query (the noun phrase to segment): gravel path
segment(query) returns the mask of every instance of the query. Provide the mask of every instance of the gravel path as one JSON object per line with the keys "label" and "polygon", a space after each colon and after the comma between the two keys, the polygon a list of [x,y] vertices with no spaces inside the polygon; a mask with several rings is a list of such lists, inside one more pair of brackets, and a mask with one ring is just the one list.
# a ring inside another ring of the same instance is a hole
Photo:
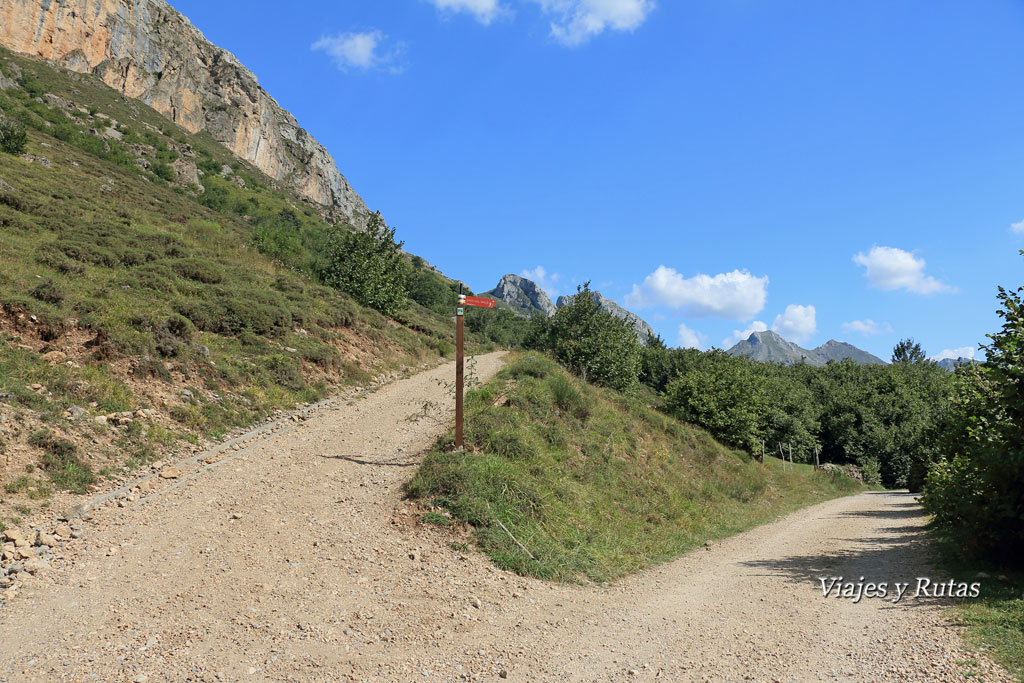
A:
{"label": "gravel path", "polygon": [[[0,610],[0,680],[149,681],[519,680],[876,681],[1011,680],[981,656],[965,648],[938,600],[905,597],[901,600],[823,598],[819,577],[913,582],[920,576],[942,579],[927,565],[921,512],[911,496],[897,493],[870,493],[820,504],[605,588],[552,585],[499,572],[480,555],[452,549],[453,532],[417,523],[419,512],[401,498],[400,486],[411,474],[419,453],[437,437],[438,425],[404,420],[429,400],[451,407],[439,380],[452,374],[449,365],[388,386],[358,402],[316,416],[175,487],[127,505],[102,507],[84,527],[84,538],[68,542],[51,570],[27,579],[20,593]],[[479,358],[478,372],[485,380],[501,366],[500,353]]]}

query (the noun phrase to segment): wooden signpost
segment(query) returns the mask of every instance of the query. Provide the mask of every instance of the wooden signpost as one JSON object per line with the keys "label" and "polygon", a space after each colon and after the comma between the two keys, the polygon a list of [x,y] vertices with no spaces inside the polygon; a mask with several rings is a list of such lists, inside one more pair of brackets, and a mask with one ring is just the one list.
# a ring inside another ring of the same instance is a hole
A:
{"label": "wooden signpost", "polygon": [[464,311],[466,306],[493,309],[496,305],[496,300],[478,297],[467,296],[461,293],[461,285],[458,299],[456,329],[456,432],[455,445],[458,450],[463,449],[464,397]]}

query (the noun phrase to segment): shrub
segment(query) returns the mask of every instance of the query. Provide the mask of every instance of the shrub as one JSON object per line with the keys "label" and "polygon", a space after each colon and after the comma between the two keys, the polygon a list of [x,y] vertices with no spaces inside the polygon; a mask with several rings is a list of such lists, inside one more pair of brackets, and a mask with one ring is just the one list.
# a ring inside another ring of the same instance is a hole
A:
{"label": "shrub", "polygon": [[35,298],[41,301],[52,304],[60,304],[65,300],[66,294],[63,288],[58,284],[50,280],[44,280],[31,290],[31,295]]}
{"label": "shrub", "polygon": [[25,129],[19,122],[4,117],[0,117],[0,150],[10,154],[24,154],[27,143],[27,135]]}
{"label": "shrub", "polygon": [[396,243],[394,239],[395,229],[387,229],[379,213],[372,216],[365,230],[353,232],[334,226],[318,269],[320,278],[324,284],[346,292],[359,302],[376,309],[387,315],[393,315],[404,303],[407,295],[406,282],[406,266],[401,249],[404,242]]}
{"label": "shrub", "polygon": [[525,376],[541,379],[546,377],[555,370],[556,367],[552,361],[542,355],[534,353],[530,353],[523,356],[515,361],[502,371],[502,375],[508,377],[517,379]]}
{"label": "shrub", "polygon": [[210,260],[199,257],[178,259],[169,265],[176,274],[183,278],[207,284],[217,284],[223,280],[223,275],[219,266]]}
{"label": "shrub", "polygon": [[55,270],[64,274],[81,274],[85,272],[85,268],[83,264],[72,261],[53,244],[48,244],[40,247],[35,256],[35,261],[41,265],[45,265]]}
{"label": "shrub", "polygon": [[409,298],[424,306],[440,312],[446,308],[451,309],[454,305],[455,298],[442,277],[426,269],[416,269],[409,278]]}
{"label": "shrub", "polygon": [[555,374],[548,379],[548,385],[551,390],[555,406],[565,413],[572,415],[580,419],[586,419],[589,415],[589,410],[582,394],[566,377],[560,374]]}
{"label": "shrub", "polygon": [[23,73],[18,79],[18,85],[31,97],[41,97],[46,93],[44,86],[32,75],[28,73]]}
{"label": "shrub", "polygon": [[79,460],[77,453],[77,446],[71,441],[57,437],[50,431],[45,429],[30,434],[29,443],[45,450],[42,462],[44,469],[49,473],[50,477],[59,488],[81,494],[86,493],[88,486],[94,482],[95,478],[90,468]]}
{"label": "shrub", "polygon": [[666,408],[679,419],[702,427],[724,442],[751,452],[759,451],[761,444],[760,422],[765,409],[766,381],[755,372],[751,362],[717,350],[702,355],[697,364],[667,384],[664,400]]}
{"label": "shrub", "polygon": [[638,382],[640,347],[634,330],[628,322],[602,310],[590,291],[588,282],[582,286],[569,304],[560,307],[549,321],[538,321],[534,323],[543,329],[537,341],[541,347],[552,351],[559,362],[588,381],[621,390],[634,386]]}
{"label": "shrub", "polygon": [[956,542],[957,546],[968,555],[984,555],[1021,565],[1024,554],[1024,433],[1020,430],[1024,421],[1024,313],[1023,286],[1012,293],[1000,287],[998,296],[1003,306],[998,313],[1004,320],[1003,330],[990,336],[992,343],[984,347],[987,362],[980,366],[964,366],[956,371],[956,388],[945,431],[946,455],[933,464],[927,476],[923,500],[924,507],[935,517],[936,525]]}
{"label": "shrub", "polygon": [[165,357],[180,356],[183,348],[185,348],[190,344],[194,337],[195,329],[192,323],[186,318],[177,314],[172,314],[165,318],[155,320],[151,323],[152,333],[155,348],[160,355]]}
{"label": "shrub", "polygon": [[159,161],[153,165],[152,169],[154,174],[168,182],[172,182],[175,178],[175,174],[173,169],[169,164]]}

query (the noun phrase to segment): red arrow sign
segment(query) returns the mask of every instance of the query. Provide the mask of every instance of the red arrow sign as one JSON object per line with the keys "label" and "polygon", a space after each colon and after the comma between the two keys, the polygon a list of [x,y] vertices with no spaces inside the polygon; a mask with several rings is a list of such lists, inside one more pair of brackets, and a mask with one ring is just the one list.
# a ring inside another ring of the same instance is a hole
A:
{"label": "red arrow sign", "polygon": [[467,296],[465,300],[465,306],[487,308],[495,308],[496,304],[496,300],[486,298]]}

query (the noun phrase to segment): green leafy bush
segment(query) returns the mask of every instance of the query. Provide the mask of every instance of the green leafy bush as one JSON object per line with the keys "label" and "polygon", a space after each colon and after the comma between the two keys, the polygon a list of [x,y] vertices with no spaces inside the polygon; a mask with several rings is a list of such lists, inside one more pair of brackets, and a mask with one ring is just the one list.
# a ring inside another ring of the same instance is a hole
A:
{"label": "green leafy bush", "polygon": [[332,229],[319,270],[321,280],[327,285],[348,293],[358,302],[376,309],[387,315],[394,315],[405,302],[407,294],[406,282],[407,272],[401,248],[404,242],[394,242],[395,229],[386,228],[379,213],[373,215],[364,231],[349,231],[336,226]]}
{"label": "green leafy bush", "polygon": [[964,366],[957,370],[956,389],[948,416],[945,436],[947,451],[932,467],[927,475],[923,504],[935,518],[936,525],[956,542],[958,548],[967,555],[984,555],[1023,566],[1024,550],[1024,303],[1021,296],[1024,287],[1011,292],[1000,287],[998,297],[1002,306],[998,313],[1005,323],[999,332],[990,336],[992,343],[984,347],[987,361],[981,366]]}
{"label": "green leafy bush", "polygon": [[171,166],[163,161],[159,161],[153,165],[152,168],[154,174],[168,182],[172,182],[175,178],[175,172]]}
{"label": "green leafy bush", "polygon": [[27,143],[27,134],[23,126],[17,121],[0,116],[0,150],[10,154],[24,154]]}
{"label": "green leafy bush", "polygon": [[669,382],[664,395],[665,406],[670,413],[683,421],[702,427],[725,443],[753,452],[760,450],[762,435],[761,426],[769,387],[749,361],[731,356],[724,352],[716,350],[702,356],[697,367]]}
{"label": "green leafy bush", "polygon": [[602,310],[591,294],[587,281],[568,305],[562,305],[550,319],[534,318],[531,344],[551,352],[559,362],[588,381],[620,390],[628,389],[638,382],[640,347],[635,332],[630,323]]}
{"label": "green leafy bush", "polygon": [[426,307],[439,312],[451,312],[456,298],[445,280],[439,275],[425,268],[414,269],[409,278],[409,298]]}

